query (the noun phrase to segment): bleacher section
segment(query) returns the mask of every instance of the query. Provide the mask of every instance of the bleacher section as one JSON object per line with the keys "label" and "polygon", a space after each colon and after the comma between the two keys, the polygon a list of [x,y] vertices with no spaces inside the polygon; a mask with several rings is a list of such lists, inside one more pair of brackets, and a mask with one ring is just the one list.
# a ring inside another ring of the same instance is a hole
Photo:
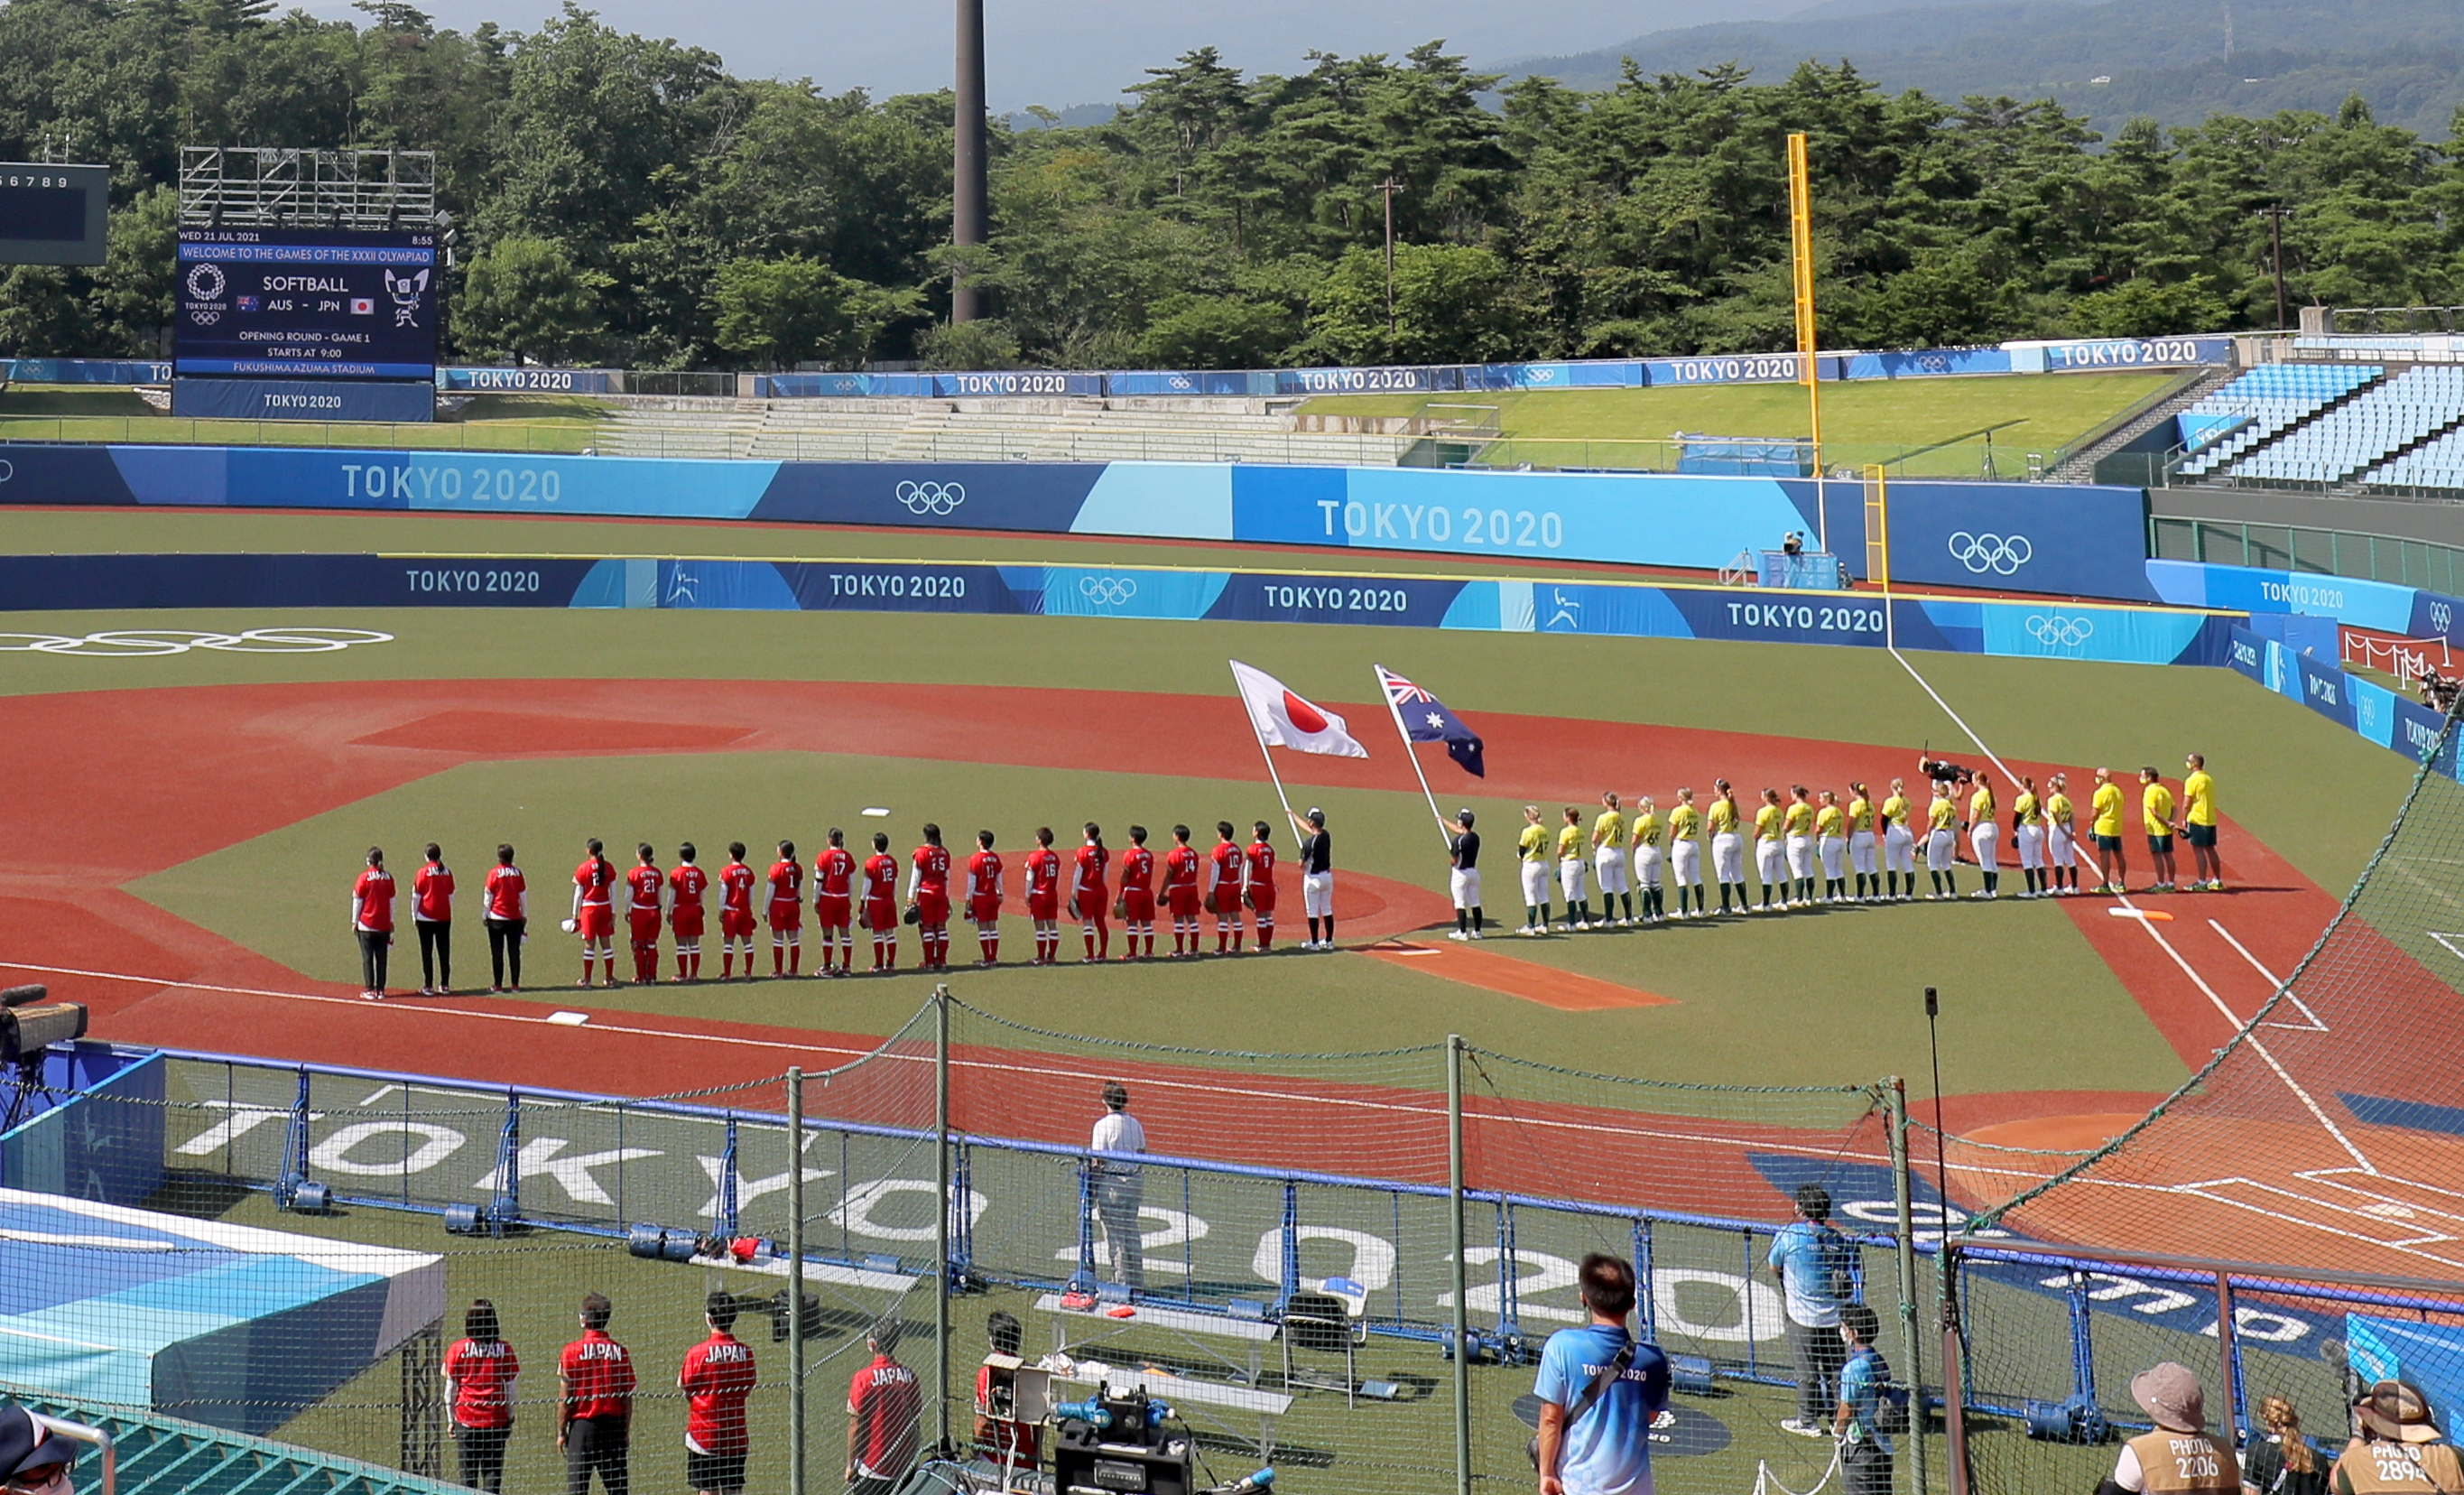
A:
{"label": "bleacher section", "polygon": [[2265,481],[2337,485],[2464,422],[2464,366],[2418,365],[2365,390],[2234,464],[2233,476]]}
{"label": "bleacher section", "polygon": [[864,461],[1002,461],[1094,462],[1126,460],[1397,466],[1421,436],[1295,429],[1291,419],[1258,400],[1190,400],[1150,403],[1133,400],[967,400],[795,399],[765,401],[674,398],[625,402],[602,427],[600,451],[620,455]]}
{"label": "bleacher section", "polygon": [[2371,486],[2391,488],[2464,490],[2464,428],[2453,429],[2421,446],[2383,463],[2364,474],[2362,481]]}
{"label": "bleacher section", "polygon": [[[2188,479],[2217,473],[2282,432],[2381,377],[2382,365],[2306,363],[2271,363],[2251,369],[2185,409],[2178,417],[2183,437],[2195,450],[2179,471]],[[2201,451],[2195,444],[2220,429],[2231,432]]]}

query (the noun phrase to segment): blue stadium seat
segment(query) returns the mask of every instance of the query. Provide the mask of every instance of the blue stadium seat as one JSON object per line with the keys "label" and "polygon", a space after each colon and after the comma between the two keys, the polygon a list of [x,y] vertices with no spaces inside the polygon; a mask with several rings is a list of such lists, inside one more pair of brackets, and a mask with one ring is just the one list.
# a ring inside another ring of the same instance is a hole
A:
{"label": "blue stadium seat", "polygon": [[2182,411],[2182,427],[2187,430],[2207,427],[2229,433],[2194,453],[2181,468],[2182,475],[2193,478],[2218,472],[2335,401],[2378,380],[2385,371],[2382,365],[2329,363],[2271,363],[2253,368]]}

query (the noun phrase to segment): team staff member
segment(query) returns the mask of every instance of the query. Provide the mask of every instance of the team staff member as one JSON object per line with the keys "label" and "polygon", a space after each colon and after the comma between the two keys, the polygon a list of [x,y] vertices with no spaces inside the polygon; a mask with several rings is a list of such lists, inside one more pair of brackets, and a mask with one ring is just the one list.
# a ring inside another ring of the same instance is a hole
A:
{"label": "team staff member", "polygon": [[895,969],[899,919],[896,904],[897,861],[888,851],[889,840],[887,832],[875,832],[872,839],[873,852],[863,865],[864,891],[862,921],[871,935],[873,950],[872,971],[879,972]]}
{"label": "team staff member", "polygon": [[664,918],[665,874],[655,864],[654,850],[649,843],[637,844],[637,867],[627,873],[628,930],[636,983],[655,984],[658,964],[658,941]]}
{"label": "team staff member", "polygon": [[596,1471],[605,1495],[629,1495],[629,1426],[636,1377],[627,1350],[605,1332],[613,1311],[610,1300],[594,1290],[582,1299],[580,1312],[583,1337],[563,1347],[559,1365],[560,1400],[557,1443],[567,1462],[567,1495],[588,1495],[591,1474]]}
{"label": "team staff member", "polygon": [[767,919],[770,925],[774,976],[801,974],[801,923],[803,868],[792,841],[781,840],[777,846],[778,859],[764,875],[768,890]]}
{"label": "team staff member", "polygon": [[1124,923],[1125,945],[1124,961],[1153,956],[1153,927],[1155,900],[1154,889],[1155,859],[1146,846],[1148,831],[1142,824],[1133,824],[1129,830],[1131,845],[1122,854],[1118,912]]}
{"label": "team staff member", "polygon": [[1680,892],[1680,918],[1702,918],[1708,912],[1705,891],[1700,877],[1702,813],[1695,807],[1692,788],[1683,786],[1678,792],[1678,804],[1670,811],[1669,829],[1671,873]]}
{"label": "team staff member", "polygon": [[1233,825],[1228,820],[1218,823],[1219,842],[1212,851],[1207,870],[1206,906],[1214,915],[1218,956],[1228,952],[1238,954],[1242,950],[1244,931],[1240,892],[1243,861]]}
{"label": "team staff member", "polygon": [[2153,879],[2148,891],[2172,891],[2176,890],[2173,813],[2175,806],[2172,791],[2164,784],[2158,772],[2152,765],[2141,769],[2143,823],[2153,863]]}
{"label": "team staff member", "polygon": [[2152,1431],[2125,1441],[2112,1472],[2099,1487],[2098,1495],[2124,1492],[2168,1495],[2208,1492],[2213,1495],[2240,1495],[2239,1466],[2230,1441],[2210,1437],[2204,1430],[2204,1391],[2195,1374],[2176,1362],[2162,1362],[2137,1374],[2130,1383],[2131,1396],[2155,1424]]}
{"label": "team staff member", "polygon": [[[1200,955],[1199,940],[1200,883],[1203,856],[1190,845],[1191,829],[1185,824],[1173,826],[1174,844],[1165,857],[1162,901],[1173,922],[1175,958]],[[1328,938],[1331,945],[1332,921],[1330,914]]]}
{"label": "team staff member", "polygon": [[2354,1438],[2337,1461],[2330,1480],[2335,1495],[2425,1495],[2464,1490],[2464,1463],[2454,1447],[2443,1440],[2429,1403],[2420,1390],[2404,1381],[2381,1380],[2354,1408]]}
{"label": "team staff member", "polygon": [[2095,789],[2090,803],[2091,824],[2101,879],[2095,893],[2122,893],[2125,889],[2127,872],[2123,842],[2123,790],[2113,782],[2110,769],[2101,766],[2094,773]]}
{"label": "team staff member", "polygon": [[[1089,1166],[1094,1178],[1096,1214],[1103,1230],[1105,1260],[1114,1281],[1135,1293],[1144,1289],[1141,1223],[1143,1166],[1115,1157],[1094,1160]],[[1130,1095],[1123,1083],[1108,1080],[1100,1091],[1105,1110],[1090,1129],[1090,1152],[1116,1154],[1143,1154],[1149,1148],[1141,1123],[1128,1110]]]}
{"label": "team staff member", "polygon": [[586,842],[586,855],[573,874],[574,892],[567,932],[579,934],[583,949],[583,977],[579,984],[583,988],[591,986],[593,961],[605,961],[607,986],[617,985],[612,949],[613,920],[612,887],[618,880],[618,872],[605,857],[603,843],[594,837]]}
{"label": "team staff member", "polygon": [[1743,869],[1743,840],[1739,830],[1741,814],[1728,780],[1715,780],[1715,799],[1706,815],[1715,880],[1720,884],[1723,915],[1730,914],[1732,892],[1739,911],[1749,909]]}
{"label": "team staff member", "polygon": [[968,860],[966,906],[969,921],[977,928],[980,965],[990,967],[998,963],[1000,913],[1002,896],[1003,861],[994,849],[996,838],[992,829],[981,829],[978,835],[979,848]]}
{"label": "team staff member", "polygon": [[1054,832],[1047,825],[1036,831],[1036,848],[1029,852],[1025,861],[1026,903],[1036,941],[1035,963],[1041,965],[1056,964],[1061,936],[1058,928],[1062,858],[1053,848]]}
{"label": "team staff member", "polygon": [[1819,794],[1819,805],[1815,816],[1815,843],[1824,883],[1822,897],[1825,902],[1845,901],[1847,890],[1846,838],[1844,834],[1845,815],[1838,805],[1836,792],[1826,788]]}
{"label": "team staff member", "polygon": [[1884,824],[1884,857],[1888,872],[1887,896],[1898,901],[1908,901],[1914,898],[1914,836],[1909,824],[1913,807],[1905,793],[1904,780],[1895,777],[1891,781],[1889,794],[1880,807]]}
{"label": "team staff member", "polygon": [[1815,813],[1805,785],[1793,785],[1783,812],[1783,839],[1788,881],[1784,889],[1784,902],[1793,909],[1811,905],[1815,866],[1814,836]]}
{"label": "team staff member", "polygon": [[1541,1495],[1649,1495],[1653,1488],[1650,1428],[1666,1405],[1671,1382],[1670,1362],[1656,1346],[1631,1338],[1626,1325],[1636,1304],[1637,1285],[1632,1265],[1618,1257],[1592,1252],[1579,1264],[1577,1283],[1588,1319],[1582,1326],[1553,1331],[1543,1348],[1533,1392],[1539,1405],[1535,1451]]}
{"label": "team staff member", "polygon": [[393,877],[385,868],[382,848],[371,846],[367,852],[365,868],[355,881],[351,894],[352,925],[361,953],[363,978],[363,998],[381,1000],[385,995],[387,959],[392,937],[396,890]]}
{"label": "team staff member", "polygon": [[1656,924],[1664,918],[1663,871],[1665,857],[1661,844],[1664,826],[1651,796],[1641,796],[1629,834],[1633,879],[1642,901],[1640,920]]}
{"label": "team staff member", "polygon": [[1932,783],[1932,799],[1929,805],[1926,861],[1934,890],[1928,897],[1937,900],[1947,896],[1956,898],[1955,854],[1957,808],[1949,782],[1936,779]]}
{"label": "team staff member", "polygon": [[696,865],[697,847],[688,841],[678,846],[678,865],[668,874],[670,925],[676,942],[676,981],[697,980],[700,957],[699,946],[705,924],[704,899],[710,883],[709,874]]}
{"label": "team staff member", "polygon": [[1890,1367],[1874,1345],[1879,1330],[1879,1315],[1868,1305],[1852,1303],[1841,1308],[1840,1336],[1848,1354],[1838,1375],[1838,1400],[1833,1431],[1839,1443],[1844,1495],[1892,1495],[1894,1449],[1890,1435],[1882,1431],[1882,1412],[1886,1404],[1904,1412],[1906,1392],[1892,1387]]}
{"label": "team staff member", "polygon": [[2205,769],[2203,755],[2192,753],[2186,757],[2186,776],[2181,796],[2184,812],[2183,833],[2192,849],[2195,863],[2191,890],[2224,891],[2218,850],[2213,780]]}
{"label": "team staff member", "polygon": [[922,1400],[918,1377],[894,1357],[902,1324],[894,1317],[885,1316],[869,1330],[867,1343],[874,1358],[852,1378],[848,1402],[847,1451],[845,1475],[848,1495],[891,1495],[912,1469],[916,1459]]}
{"label": "team staff member", "polygon": [[2018,792],[2013,809],[2014,847],[2025,884],[2022,897],[2035,898],[2046,895],[2043,881],[2043,815],[2033,777],[2022,775],[2017,781]]}
{"label": "team staff member", "polygon": [[1325,811],[1313,805],[1294,826],[1301,839],[1298,859],[1303,874],[1304,908],[1310,932],[1304,950],[1331,951],[1335,948],[1335,925],[1331,837],[1326,828]]}
{"label": "team staff member", "polygon": [[[1784,887],[1786,876],[1784,832],[1785,814],[1780,806],[1778,791],[1767,786],[1761,793],[1762,802],[1754,815],[1753,829],[1756,873],[1761,892],[1760,911],[1767,912],[1785,906],[1786,899]],[[1782,902],[1775,906],[1773,899],[1774,889],[1782,890]]]}
{"label": "team staff member", "polygon": [[1989,900],[1998,897],[1998,861],[1999,827],[1996,803],[1988,776],[1981,772],[1977,775],[1969,805],[1969,841],[1981,871],[1984,887],[1975,896]]}
{"label": "team staff member", "polygon": [[1558,927],[1565,931],[1588,931],[1591,925],[1587,888],[1589,865],[1584,853],[1580,810],[1568,805],[1562,812],[1563,823],[1557,834],[1558,866],[1561,889],[1567,905],[1566,922]]}
{"label": "team staff member", "polygon": [[1539,935],[1549,933],[1549,888],[1551,868],[1551,836],[1536,803],[1524,806],[1525,825],[1517,841],[1518,871],[1526,904],[1526,922],[1516,933],[1525,935]]}
{"label": "team staff member", "polygon": [[750,1446],[745,1403],[758,1381],[754,1352],[731,1333],[738,1310],[733,1294],[715,1290],[707,1297],[705,1320],[710,1336],[686,1352],[676,1383],[689,1398],[684,1437],[687,1484],[700,1495],[737,1495],[746,1486],[745,1469]]}
{"label": "team staff member", "polygon": [[950,914],[949,881],[952,859],[942,841],[938,824],[927,823],[921,828],[923,843],[913,851],[907,899],[915,912],[922,948],[921,970],[946,970],[949,940],[947,926]]}
{"label": "team staff member", "polygon": [[1243,853],[1242,897],[1251,911],[1256,930],[1256,949],[1263,954],[1270,951],[1274,929],[1277,890],[1274,878],[1276,852],[1271,844],[1271,828],[1265,821],[1253,824],[1254,840]]}
{"label": "team staff member", "polygon": [[1484,937],[1479,868],[1480,836],[1474,831],[1475,813],[1467,807],[1460,809],[1453,827],[1439,821],[1449,836],[1450,893],[1456,911],[1457,928],[1448,937],[1458,940],[1477,940]]}
{"label": "team staff member", "polygon": [[465,1336],[447,1349],[441,1365],[447,1385],[463,1484],[495,1495],[502,1495],[504,1453],[513,1427],[519,1362],[511,1345],[501,1337],[497,1313],[490,1299],[474,1299],[465,1313]]}
{"label": "team staff member", "polygon": [[2074,804],[2066,793],[2067,776],[2057,772],[2049,781],[2050,793],[2045,801],[2047,890],[2058,895],[2069,895],[2077,892],[2077,844]]}
{"label": "team staff member", "polygon": [[833,826],[827,831],[825,849],[817,856],[814,870],[816,924],[822,949],[824,974],[841,977],[850,975],[854,944],[852,933],[855,884],[859,871],[855,857],[845,846],[843,829]]}
{"label": "team staff member", "polygon": [[414,928],[420,949],[423,974],[422,996],[445,995],[451,989],[451,907],[454,886],[453,874],[442,862],[440,847],[432,842],[425,847],[425,863],[414,875],[412,890]]}
{"label": "team staff member", "polygon": [[1601,920],[1619,928],[1630,928],[1633,922],[1633,903],[1626,847],[1627,828],[1617,793],[1609,791],[1602,796],[1603,810],[1595,819],[1591,837],[1601,903]]}
{"label": "team staff member", "polygon": [[515,863],[515,849],[511,844],[500,844],[496,849],[496,866],[491,869],[484,883],[485,922],[490,943],[493,993],[520,990],[521,949],[526,937],[527,912],[526,879]]}

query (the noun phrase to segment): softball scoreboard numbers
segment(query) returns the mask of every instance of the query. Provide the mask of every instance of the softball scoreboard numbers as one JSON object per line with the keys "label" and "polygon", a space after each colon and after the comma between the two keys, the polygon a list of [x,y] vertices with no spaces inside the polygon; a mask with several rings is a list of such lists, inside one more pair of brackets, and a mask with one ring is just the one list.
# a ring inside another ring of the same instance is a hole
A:
{"label": "softball scoreboard numbers", "polygon": [[13,163],[0,163],[0,264],[99,266],[105,262],[109,168],[101,165]]}

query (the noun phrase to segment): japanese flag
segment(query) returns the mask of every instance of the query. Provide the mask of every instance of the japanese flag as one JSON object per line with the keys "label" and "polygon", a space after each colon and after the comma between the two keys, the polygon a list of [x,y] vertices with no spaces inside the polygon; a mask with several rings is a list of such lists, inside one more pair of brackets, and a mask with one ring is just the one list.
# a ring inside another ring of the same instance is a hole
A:
{"label": "japanese flag", "polygon": [[1349,734],[1344,718],[1293,693],[1276,678],[1236,660],[1229,663],[1254,729],[1263,743],[1318,755],[1367,758],[1366,750]]}

